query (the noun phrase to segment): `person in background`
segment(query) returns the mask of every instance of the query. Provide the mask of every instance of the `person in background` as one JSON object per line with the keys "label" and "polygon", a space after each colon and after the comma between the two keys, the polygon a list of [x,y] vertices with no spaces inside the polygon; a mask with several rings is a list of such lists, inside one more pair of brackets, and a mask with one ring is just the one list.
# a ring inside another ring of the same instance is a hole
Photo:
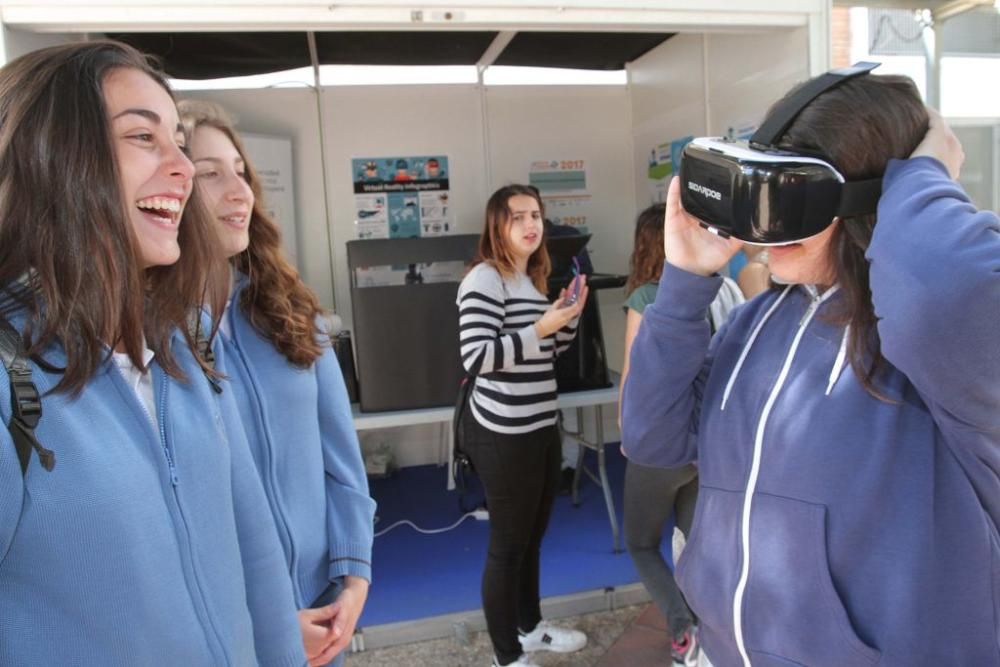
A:
{"label": "person in background", "polygon": [[220,329],[226,364],[219,369],[229,376],[281,542],[297,607],[302,639],[310,665],[341,664],[367,597],[370,579],[374,510],[341,370],[322,324],[323,309],[283,253],[279,229],[263,207],[260,182],[231,120],[218,105],[188,100],[180,103],[182,120],[189,134],[196,184],[216,224],[233,282]]}
{"label": "person in background", "polygon": [[977,211],[955,181],[963,153],[937,115],[928,113],[913,82],[906,77],[865,74],[823,92],[802,109],[774,144],[785,152],[824,156],[847,181],[883,179],[877,213],[834,219],[817,235],[769,249],[769,270],[787,286],[769,290],[736,312],[710,342],[702,314],[720,285],[715,274],[741,245],[710,233],[682,208],[677,180],[669,188],[665,226],[665,262],[659,290],[633,343],[631,371],[624,389],[623,442],[630,457],[648,465],[677,466],[697,459],[700,479],[698,506],[691,537],[677,570],[678,583],[699,620],[699,642],[714,665],[999,665],[998,632],[1000,541],[1000,353],[995,342],[1000,319],[1000,225],[995,212]]}
{"label": "person in background", "polygon": [[[579,452],[580,445],[576,438],[568,433],[562,432],[562,438],[560,479],[557,494],[566,496],[571,493]],[[569,236],[581,236],[583,232],[571,225],[557,224],[548,218],[544,218],[544,239]],[[572,267],[568,262],[559,260],[550,256],[551,268],[550,277],[554,279],[564,278],[567,282],[572,279]],[[593,267],[588,250],[584,247],[576,256],[580,272],[589,277],[594,273]],[[559,422],[565,428],[567,415],[572,414],[575,423],[575,411],[560,411]],[[528,187],[541,202],[541,193],[536,186],[530,185]],[[580,428],[581,424],[575,424],[576,429]]]}
{"label": "person in background", "polygon": [[569,346],[587,298],[586,276],[580,276],[580,289],[576,303],[568,303],[566,289],[552,305],[545,296],[550,263],[543,241],[543,205],[535,190],[523,185],[508,185],[494,192],[488,201],[476,260],[458,289],[460,349],[465,370],[475,376],[472,394],[459,426],[462,446],[483,483],[489,512],[490,538],[482,582],[482,595],[487,627],[495,652],[493,665],[535,666],[528,653],[540,650],[571,652],[585,647],[586,637],[582,632],[559,627],[541,619],[539,587],[541,542],[546,530],[559,479],[560,439],[556,421],[556,383],[553,363],[555,356]]}
{"label": "person in background", "polygon": [[771,287],[771,275],[768,266],[768,255],[766,246],[757,246],[745,244],[742,251],[749,259],[739,271],[735,279],[744,296],[748,300],[765,291]]}
{"label": "person in background", "polygon": [[218,241],[192,190],[194,167],[186,156],[177,110],[166,80],[138,51],[117,42],[95,41],[39,49],[0,68],[0,310],[25,348],[31,380],[41,396],[42,413],[35,429],[36,447],[22,460],[11,437],[11,384],[5,368],[0,378],[0,606],[0,665],[183,665],[191,667],[230,665],[292,666],[304,664],[289,584],[275,531],[245,438],[226,432],[223,424],[237,419],[228,387],[215,394],[188,330],[189,315],[206,299],[221,307],[224,295],[211,263]]}
{"label": "person in background", "polygon": [[[675,664],[693,667],[697,663],[698,649],[695,619],[675,581],[673,573],[661,554],[663,528],[670,515],[674,517],[674,561],[678,559],[685,539],[689,535],[697,497],[698,481],[697,467],[692,463],[675,468],[650,467],[628,460],[626,464],[624,496],[624,533],[626,546],[642,582],[666,620],[671,634],[671,656]],[[656,204],[642,211],[637,219],[627,285],[625,353],[621,381],[623,386],[629,374],[630,350],[641,323],[643,311],[655,297],[664,262],[663,226],[665,204]],[[744,300],[735,283],[724,277],[724,285],[708,311],[708,322],[713,333],[721,326],[731,309]]]}

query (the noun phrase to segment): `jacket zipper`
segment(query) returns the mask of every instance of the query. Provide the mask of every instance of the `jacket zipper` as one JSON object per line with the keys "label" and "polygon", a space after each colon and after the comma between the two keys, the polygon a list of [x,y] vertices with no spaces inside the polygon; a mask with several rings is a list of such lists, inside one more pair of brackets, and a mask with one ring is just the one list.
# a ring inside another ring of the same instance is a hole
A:
{"label": "jacket zipper", "polygon": [[802,337],[811,320],[822,303],[837,291],[837,287],[832,287],[819,297],[814,290],[810,290],[811,302],[798,324],[798,329],[783,363],[781,370],[764,406],[755,432],[754,447],[751,468],[745,493],[741,521],[741,548],[743,555],[741,572],[733,599],[734,632],[738,648],[744,667],[752,667],[745,644],[742,622],[742,608],[750,567],[750,519],[753,502],[753,497],[758,482],[764,435],[767,421],[774,404],[787,378],[793,360]]}
{"label": "jacket zipper", "polygon": [[167,384],[164,378],[160,380],[160,389],[159,418],[155,421],[158,425],[160,440],[168,466],[172,486],[176,488],[178,484],[179,479],[173,455],[171,451],[167,440],[165,428],[166,400],[166,394]]}
{"label": "jacket zipper", "polygon": [[[231,664],[231,660],[219,633],[213,622],[203,590],[199,580],[189,530],[177,494],[179,479],[175,460],[167,439],[165,426],[166,410],[166,398],[168,386],[166,375],[162,374],[154,396],[158,397],[158,418],[154,420],[145,401],[135,396],[151,427],[156,423],[156,428],[153,432],[159,436],[159,442],[167,464],[174,504],[180,519],[180,529],[187,547],[195,591],[188,590],[192,597],[196,594],[200,598],[206,620],[216,641],[219,650],[226,659],[226,664]],[[132,389],[123,371],[117,368],[120,377],[125,381],[128,388]]]}
{"label": "jacket zipper", "polygon": [[206,619],[218,644],[219,649],[226,660],[226,664],[233,664],[212,616],[206,597],[199,578],[198,569],[191,538],[186,519],[177,494],[176,487],[179,481],[173,456],[167,439],[165,426],[166,406],[166,399],[168,384],[164,373],[160,383],[159,419],[158,419],[161,442],[166,455],[174,489],[174,500],[180,517],[191,566],[195,587],[205,610]]}
{"label": "jacket zipper", "polygon": [[270,435],[270,429],[266,421],[262,405],[261,394],[257,386],[256,379],[243,353],[242,347],[237,339],[236,322],[231,321],[232,340],[238,353],[239,360],[245,371],[255,399],[254,407],[261,424],[263,433],[263,441],[266,458],[265,465],[266,475],[262,475],[262,483],[266,480],[267,484],[262,484],[273,513],[275,523],[288,546],[289,573],[296,600],[301,600],[303,605],[307,605],[312,601],[303,599],[298,579],[295,573],[297,568],[297,555],[291,532],[282,506],[277,491],[278,486],[275,481],[273,444]]}

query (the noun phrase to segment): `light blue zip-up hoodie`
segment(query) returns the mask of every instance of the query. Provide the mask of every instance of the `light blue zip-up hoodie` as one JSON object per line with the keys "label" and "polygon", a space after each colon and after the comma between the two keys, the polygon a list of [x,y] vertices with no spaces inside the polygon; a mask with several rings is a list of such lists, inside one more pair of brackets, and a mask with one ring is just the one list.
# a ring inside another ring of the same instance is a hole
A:
{"label": "light blue zip-up hoodie", "polygon": [[822,295],[801,286],[769,291],[736,311],[710,344],[704,313],[721,283],[666,265],[655,302],[647,309],[633,347],[623,406],[623,444],[628,457],[647,465],[674,466],[698,460],[700,491],[692,534],[677,569],[678,582],[701,624],[701,643],[715,667],[868,667],[994,667],[1000,664],[1000,228],[996,214],[976,211],[936,159],[891,161],[885,176],[877,226],[867,254],[881,346],[890,368],[877,384],[891,402],[880,401],[866,392],[845,359],[850,332],[829,319],[841,296],[833,287]]}
{"label": "light blue zip-up hoodie", "polygon": [[239,294],[246,284],[246,277],[240,276],[225,315],[229,331],[221,336],[227,361],[219,368],[229,376],[251,448],[279,533],[298,608],[308,608],[327,587],[347,574],[371,580],[371,559],[375,504],[369,494],[366,474],[344,381],[336,356],[326,340],[323,354],[308,368],[296,368],[254,328],[239,305]]}
{"label": "light blue zip-up hoodie", "polygon": [[[42,395],[43,413],[35,433],[40,442],[55,453],[57,463],[51,473],[44,470],[33,453],[24,481],[7,425],[10,418],[9,380],[5,370],[0,370],[0,642],[0,665],[123,666],[181,665],[191,667],[303,666],[306,662],[281,551],[246,441],[227,436],[225,425],[239,419],[229,389],[216,396],[178,332],[170,343],[188,382],[173,380],[152,362],[157,427],[153,426],[145,406],[112,361],[104,362],[75,400],[62,393],[45,395],[60,378],[33,365],[33,379]],[[44,359],[58,367],[65,364],[62,349],[48,349]]]}

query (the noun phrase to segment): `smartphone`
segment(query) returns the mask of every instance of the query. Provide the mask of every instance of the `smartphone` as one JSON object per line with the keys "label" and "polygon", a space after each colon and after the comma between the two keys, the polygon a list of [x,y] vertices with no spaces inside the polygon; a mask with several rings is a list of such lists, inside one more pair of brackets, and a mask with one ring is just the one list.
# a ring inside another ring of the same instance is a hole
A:
{"label": "smartphone", "polygon": [[572,270],[574,276],[568,288],[568,294],[562,303],[561,308],[569,307],[573,305],[578,301],[582,282],[580,275],[580,267],[577,258],[573,256],[572,260],[573,266]]}

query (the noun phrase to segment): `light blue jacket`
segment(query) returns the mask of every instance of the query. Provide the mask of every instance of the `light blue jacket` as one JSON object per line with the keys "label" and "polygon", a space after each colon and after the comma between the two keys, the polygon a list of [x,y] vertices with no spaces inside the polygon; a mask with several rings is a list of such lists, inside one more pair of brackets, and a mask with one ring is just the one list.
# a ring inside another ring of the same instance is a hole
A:
{"label": "light blue jacket", "polygon": [[[302,666],[305,658],[278,540],[245,439],[227,438],[225,424],[238,419],[230,390],[216,396],[178,333],[170,344],[189,381],[173,380],[152,362],[157,429],[133,389],[112,361],[102,364],[76,400],[63,393],[43,396],[43,414],[35,433],[42,444],[55,452],[56,466],[46,472],[33,454],[24,480],[7,426],[11,415],[8,374],[0,367],[0,564],[0,665],[118,666],[179,665],[190,667]],[[33,379],[42,394],[56,385],[60,376],[33,365]],[[65,365],[62,349],[49,349],[44,356],[52,365]]]}
{"label": "light blue jacket", "polygon": [[821,295],[801,285],[769,291],[736,310],[710,343],[704,313],[721,282],[666,265],[655,302],[647,308],[633,347],[623,406],[623,445],[628,457],[647,465],[674,466],[698,460],[700,489],[692,533],[677,568],[677,581],[701,624],[699,639],[714,666],[905,667],[1000,666],[1000,323],[1000,220],[990,211],[978,212],[935,159],[889,161],[867,260],[881,350],[888,364],[876,383],[887,401],[868,394],[846,360],[851,333],[834,320],[842,295],[832,288]]}
{"label": "light blue jacket", "polygon": [[220,368],[229,376],[258,471],[278,529],[298,608],[309,608],[319,595],[341,576],[352,575],[371,580],[371,558],[375,504],[369,494],[367,479],[344,382],[336,356],[326,340],[323,353],[309,368],[296,368],[252,326],[237,301],[246,279],[239,280],[225,315],[230,335],[222,334],[225,362]]}

